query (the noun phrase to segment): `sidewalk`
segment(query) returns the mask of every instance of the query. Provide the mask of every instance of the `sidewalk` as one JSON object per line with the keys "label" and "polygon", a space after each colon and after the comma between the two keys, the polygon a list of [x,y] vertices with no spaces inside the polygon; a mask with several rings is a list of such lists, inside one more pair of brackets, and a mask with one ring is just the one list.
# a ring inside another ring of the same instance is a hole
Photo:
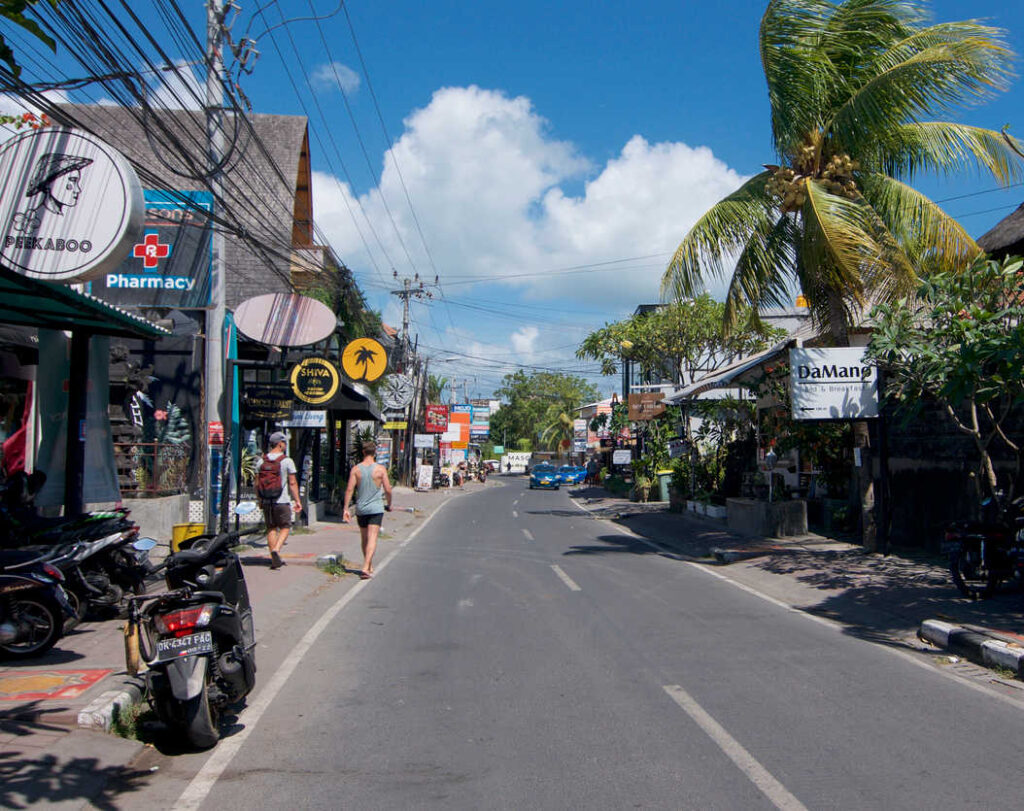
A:
{"label": "sidewalk", "polygon": [[[599,487],[571,489],[574,500],[596,517],[606,519],[669,551],[675,557],[714,566],[729,578],[795,608],[840,622],[848,633],[880,643],[919,650],[928,649],[920,640],[923,636],[935,644],[940,635],[923,633],[923,623],[935,619],[956,628],[965,628],[984,638],[1006,640],[1012,646],[1024,642],[1018,635],[1024,632],[1024,596],[1011,590],[984,601],[972,601],[962,596],[952,583],[945,557],[905,549],[886,556],[866,553],[856,544],[811,533],[805,536],[780,539],[743,536],[730,531],[722,520],[669,512],[666,502],[641,504],[613,496]],[[601,539],[609,544],[623,545],[622,535]],[[959,647],[955,651],[974,658],[973,653]],[[975,661],[984,663],[980,647]]]}
{"label": "sidewalk", "polygon": [[[128,676],[124,669],[122,620],[82,623],[42,657],[21,662],[0,659],[0,807],[18,807],[42,800],[78,808],[88,800],[101,797],[105,786],[116,782],[123,788],[141,777],[122,767],[144,748],[143,743],[106,734],[115,715],[142,700],[141,681]],[[328,516],[311,529],[293,531],[281,555],[286,565],[277,571],[272,570],[264,536],[242,538],[250,548],[240,552],[255,613],[257,639],[266,639],[313,594],[324,588],[337,589],[337,597],[360,582],[357,571],[362,561],[359,530],[355,523],[342,524],[339,516]],[[392,512],[386,515],[375,560],[380,563],[447,499],[483,488],[479,483],[468,483],[463,490],[418,492],[406,487],[395,487]],[[334,577],[316,568],[317,559],[327,555],[347,564],[349,572]],[[271,674],[278,663],[266,662],[261,673]],[[149,586],[154,591],[162,588],[162,580]]]}

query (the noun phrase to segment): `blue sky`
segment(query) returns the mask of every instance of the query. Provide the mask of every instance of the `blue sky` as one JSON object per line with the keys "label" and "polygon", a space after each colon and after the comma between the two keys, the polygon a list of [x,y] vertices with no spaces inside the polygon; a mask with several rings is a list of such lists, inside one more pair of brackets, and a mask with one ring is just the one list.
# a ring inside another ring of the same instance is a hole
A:
{"label": "blue sky", "polygon": [[[671,251],[703,211],[772,159],[765,88],[757,51],[757,30],[767,0],[588,2],[423,2],[353,0],[347,4],[362,60],[336,0],[283,0],[263,4],[245,2],[233,32],[256,37],[261,57],[242,85],[256,112],[310,116],[315,215],[319,228],[355,272],[372,305],[396,326],[401,320],[396,298],[388,294],[393,273],[441,279],[431,302],[413,304],[413,328],[434,360],[433,370],[467,383],[470,395],[487,396],[505,371],[522,366],[590,373],[595,364],[576,361],[573,348],[588,331],[629,314],[639,304],[657,300],[658,283]],[[950,180],[921,179],[916,185],[937,200],[959,197],[944,204],[977,237],[1024,200],[1024,187],[992,193],[995,182],[965,174]],[[1024,28],[1018,0],[935,1],[930,4],[936,21],[981,18],[1005,28],[1014,51],[1024,53]],[[1017,79],[1010,90],[988,105],[963,112],[962,121],[998,129],[1006,124],[1024,138],[1024,85]],[[181,1],[198,31],[202,31],[201,3]],[[617,380],[591,377],[607,393]],[[326,19],[278,23],[316,13]],[[152,15],[146,3],[131,7]],[[350,117],[338,85],[346,90]]]}

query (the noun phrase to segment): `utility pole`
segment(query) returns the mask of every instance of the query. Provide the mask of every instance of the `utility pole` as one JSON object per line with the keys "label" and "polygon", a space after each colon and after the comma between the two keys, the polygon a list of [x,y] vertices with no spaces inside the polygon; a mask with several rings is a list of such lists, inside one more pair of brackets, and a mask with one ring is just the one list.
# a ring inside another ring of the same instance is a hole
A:
{"label": "utility pole", "polygon": [[[226,304],[225,271],[225,238],[222,230],[215,226],[212,235],[212,308],[206,313],[205,376],[205,410],[208,434],[210,424],[218,421],[223,426],[226,407],[222,402],[224,374],[223,332]],[[223,89],[224,67],[222,52],[225,10],[224,0],[207,0],[207,47],[206,114],[208,145],[208,163],[211,173],[209,179],[215,207],[220,206],[223,199],[220,168],[224,151],[223,116]],[[221,483],[220,471],[223,461],[220,449],[214,448],[207,435],[206,473],[205,480],[206,526],[213,531],[217,521],[217,511],[213,495]],[[227,498],[227,492],[221,490],[220,498]]]}
{"label": "utility pole", "polygon": [[[400,365],[400,372],[409,376],[411,381],[415,370],[414,360],[416,351],[411,349],[409,338],[409,323],[410,301],[414,299],[423,300],[432,298],[433,294],[426,289],[417,272],[412,279],[405,277],[401,279],[402,288],[390,291],[403,301],[403,323],[401,336]],[[415,429],[416,399],[415,392],[407,410],[407,424],[405,446],[405,454],[402,465],[399,469],[403,471],[411,484],[414,454],[413,439]],[[392,272],[395,279],[400,279],[396,270]],[[435,285],[439,280],[435,276]]]}

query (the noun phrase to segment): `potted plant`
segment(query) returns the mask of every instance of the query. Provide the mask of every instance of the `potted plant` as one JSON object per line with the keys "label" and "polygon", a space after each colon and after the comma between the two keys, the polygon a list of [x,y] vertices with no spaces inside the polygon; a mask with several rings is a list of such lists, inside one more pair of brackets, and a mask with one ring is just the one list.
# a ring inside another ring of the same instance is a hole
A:
{"label": "potted plant", "polygon": [[634,492],[636,500],[640,502],[648,502],[652,483],[651,477],[644,473],[636,474],[634,481]]}

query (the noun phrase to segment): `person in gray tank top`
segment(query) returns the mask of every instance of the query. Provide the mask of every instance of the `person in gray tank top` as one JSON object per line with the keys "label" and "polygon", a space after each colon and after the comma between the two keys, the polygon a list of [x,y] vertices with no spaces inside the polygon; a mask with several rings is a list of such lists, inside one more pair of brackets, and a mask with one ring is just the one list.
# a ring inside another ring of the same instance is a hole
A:
{"label": "person in gray tank top", "polygon": [[349,506],[355,494],[355,510],[361,536],[361,543],[364,560],[360,575],[361,579],[370,579],[373,575],[372,564],[384,511],[390,511],[393,493],[386,468],[375,461],[376,453],[376,444],[372,441],[363,442],[363,462],[352,469],[349,478],[343,503],[344,507],[343,521],[347,522],[351,520]]}

